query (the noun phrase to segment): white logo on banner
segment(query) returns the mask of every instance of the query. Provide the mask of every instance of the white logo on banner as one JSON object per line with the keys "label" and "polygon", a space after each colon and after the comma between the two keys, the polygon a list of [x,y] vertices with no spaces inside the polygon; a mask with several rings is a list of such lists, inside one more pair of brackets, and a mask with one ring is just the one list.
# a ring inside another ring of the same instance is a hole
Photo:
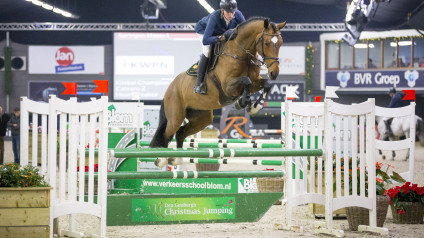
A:
{"label": "white logo on banner", "polygon": [[404,75],[405,78],[408,82],[408,86],[410,87],[414,87],[415,85],[415,81],[418,80],[419,76],[419,74],[416,70],[410,71],[412,70],[407,70]]}
{"label": "white logo on banner", "polygon": [[340,86],[343,88],[345,88],[347,85],[347,81],[350,80],[350,73],[346,71],[344,72],[339,71],[337,74],[337,78],[340,82]]}
{"label": "white logo on banner", "polygon": [[117,56],[116,59],[116,74],[123,75],[174,75],[174,56]]}

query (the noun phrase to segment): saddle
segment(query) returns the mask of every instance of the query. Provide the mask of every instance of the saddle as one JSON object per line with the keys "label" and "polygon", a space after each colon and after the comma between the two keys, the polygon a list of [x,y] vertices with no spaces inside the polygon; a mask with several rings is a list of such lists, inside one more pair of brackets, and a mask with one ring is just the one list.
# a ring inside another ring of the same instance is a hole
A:
{"label": "saddle", "polygon": [[[219,42],[213,45],[211,45],[211,49],[209,53],[209,61],[207,67],[206,72],[209,72],[215,69],[216,66],[219,58],[218,56],[221,51],[222,47],[224,43],[221,41],[219,41]],[[197,62],[191,66],[186,72],[189,76],[197,76],[198,70],[197,71],[198,66],[198,62]]]}

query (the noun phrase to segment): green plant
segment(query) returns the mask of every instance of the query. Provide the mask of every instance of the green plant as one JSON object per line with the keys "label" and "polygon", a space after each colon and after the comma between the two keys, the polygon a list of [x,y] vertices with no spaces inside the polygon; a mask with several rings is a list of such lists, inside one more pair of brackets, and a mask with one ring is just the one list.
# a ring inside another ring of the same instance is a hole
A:
{"label": "green plant", "polygon": [[394,166],[389,164],[386,164],[387,167],[385,171],[383,169],[382,171],[383,163],[376,162],[376,177],[377,175],[376,182],[376,191],[377,195],[385,195],[385,193],[389,184],[393,184],[393,182],[403,183],[406,182],[399,174],[394,171],[392,171],[392,175],[388,175],[387,171],[388,173],[389,168],[394,168]]}
{"label": "green plant", "polygon": [[397,186],[394,188],[389,189],[386,193],[390,198],[390,204],[394,206],[397,210],[398,215],[399,214],[403,214],[407,213],[405,207],[400,203],[403,202],[419,202],[424,205],[424,186],[419,188],[417,184],[412,184],[409,182],[405,182],[401,187]]}
{"label": "green plant", "polygon": [[4,165],[0,165],[0,187],[49,187],[49,184],[45,181],[44,176],[40,175],[38,168],[30,165],[26,166],[21,166],[14,163]]}
{"label": "green plant", "polygon": [[[376,195],[386,195],[387,187],[394,182],[403,183],[406,181],[397,173],[393,171],[391,176],[388,173],[389,168],[393,168],[395,167],[389,164],[386,164],[387,168],[383,171],[383,163],[376,162]],[[353,179],[352,166],[352,161],[349,161],[349,194],[353,194]],[[357,193],[360,194],[361,190],[360,177],[361,179],[360,172],[360,167],[357,167],[356,175],[356,179]],[[365,194],[368,195],[368,171],[365,171],[364,175],[365,179]],[[344,176],[342,176],[342,183],[344,186]],[[336,184],[334,182],[333,187],[335,188]]]}

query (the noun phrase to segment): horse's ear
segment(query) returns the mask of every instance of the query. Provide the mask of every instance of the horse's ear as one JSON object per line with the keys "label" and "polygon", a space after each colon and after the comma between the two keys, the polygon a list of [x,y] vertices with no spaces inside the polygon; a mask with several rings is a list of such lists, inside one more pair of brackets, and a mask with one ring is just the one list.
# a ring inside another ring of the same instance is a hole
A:
{"label": "horse's ear", "polygon": [[286,23],[286,21],[283,22],[277,25],[278,29],[280,30],[285,27]]}
{"label": "horse's ear", "polygon": [[267,29],[269,25],[269,20],[267,17],[264,21],[264,28]]}

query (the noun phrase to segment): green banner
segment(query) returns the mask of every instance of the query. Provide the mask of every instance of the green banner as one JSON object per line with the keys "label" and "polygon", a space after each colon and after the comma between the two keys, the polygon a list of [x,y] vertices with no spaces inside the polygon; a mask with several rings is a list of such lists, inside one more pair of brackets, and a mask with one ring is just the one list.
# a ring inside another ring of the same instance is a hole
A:
{"label": "green banner", "polygon": [[222,178],[217,178],[215,179],[162,179],[142,180],[141,188],[140,192],[147,194],[156,193],[179,194],[202,193],[237,193],[237,178],[230,179]]}
{"label": "green banner", "polygon": [[132,222],[138,222],[165,221],[196,220],[222,220],[235,219],[235,197],[201,197],[197,198],[170,198],[148,199],[132,199]]}

